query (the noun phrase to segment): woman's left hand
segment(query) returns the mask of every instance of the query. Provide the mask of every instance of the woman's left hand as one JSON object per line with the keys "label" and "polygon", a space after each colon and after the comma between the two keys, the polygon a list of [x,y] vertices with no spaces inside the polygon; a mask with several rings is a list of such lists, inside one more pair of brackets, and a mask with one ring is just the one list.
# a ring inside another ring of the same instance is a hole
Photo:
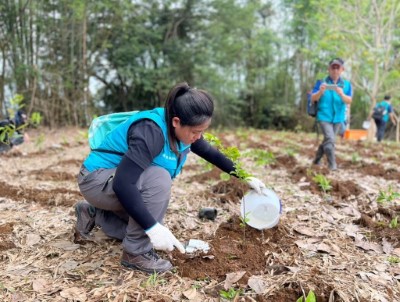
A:
{"label": "woman's left hand", "polygon": [[258,178],[252,177],[248,177],[245,179],[249,186],[253,189],[259,194],[261,194],[263,188],[266,188],[265,184],[260,180]]}

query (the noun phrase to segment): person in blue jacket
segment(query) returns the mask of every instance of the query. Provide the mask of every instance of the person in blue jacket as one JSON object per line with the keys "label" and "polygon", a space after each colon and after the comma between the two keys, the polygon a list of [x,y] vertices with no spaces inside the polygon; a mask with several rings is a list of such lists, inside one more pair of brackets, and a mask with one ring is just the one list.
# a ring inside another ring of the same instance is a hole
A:
{"label": "person in blue jacket", "polygon": [[383,140],[387,124],[389,120],[390,119],[393,124],[396,125],[396,121],[391,103],[391,97],[390,95],[386,95],[382,101],[377,103],[375,107],[376,108],[383,108],[382,112],[379,116],[375,116],[371,114],[374,119],[377,129],[376,137],[378,142],[380,142]]}
{"label": "person in blue jacket", "polygon": [[[170,197],[172,181],[181,171],[188,153],[192,152],[226,172],[234,174],[235,168],[233,162],[203,139],[202,134],[210,125],[214,109],[213,99],[206,91],[192,88],[186,83],[180,83],[171,89],[166,99],[164,108],[157,108],[135,114],[127,121],[118,126],[108,134],[98,149],[92,150],[83,163],[78,176],[78,184],[81,192],[86,200],[78,202],[75,206],[77,220],[75,236],[77,240],[90,240],[94,238],[91,232],[95,225],[99,225],[107,236],[122,240],[123,249],[121,264],[127,267],[150,273],[168,271],[173,267],[170,262],[158,256],[154,249],[168,251],[172,251],[175,247],[184,254],[185,250],[182,244],[163,223]],[[250,187],[260,193],[265,184],[254,176],[245,179]]]}
{"label": "person in blue jacket", "polygon": [[318,80],[313,89],[311,99],[314,102],[318,102],[318,108],[316,118],[324,137],[322,142],[318,148],[313,163],[318,165],[325,154],[328,161],[329,170],[337,170],[337,166],[335,154],[335,139],[345,120],[346,105],[351,104],[353,92],[351,83],[349,81],[342,79],[341,75],[344,70],[344,61],[340,58],[335,58],[329,62],[328,67],[329,75],[323,80]]}

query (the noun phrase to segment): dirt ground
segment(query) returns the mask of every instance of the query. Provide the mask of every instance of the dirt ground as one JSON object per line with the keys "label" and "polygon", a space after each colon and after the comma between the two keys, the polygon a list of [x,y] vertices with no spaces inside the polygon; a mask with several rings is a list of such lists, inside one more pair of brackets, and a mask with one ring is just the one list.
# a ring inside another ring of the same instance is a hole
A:
{"label": "dirt ground", "polygon": [[[244,167],[277,193],[283,203],[283,212],[278,225],[271,229],[259,230],[241,224],[239,216],[241,199],[249,189],[246,184],[234,178],[222,180],[220,170],[210,167],[192,153],[181,175],[174,181],[171,200],[165,223],[183,243],[195,238],[205,241],[212,247],[208,253],[181,254],[177,252],[159,254],[171,261],[175,267],[172,272],[150,275],[120,267],[120,259],[122,251],[121,243],[107,237],[96,227],[96,242],[75,242],[73,229],[76,220],[73,205],[82,198],[75,180],[81,163],[89,151],[84,130],[71,128],[57,130],[30,130],[31,141],[0,155],[1,163],[0,192],[0,301],[245,301],[291,302],[313,291],[319,301],[400,301],[400,227],[396,224],[400,213],[400,144],[337,140],[338,171],[328,171],[325,161],[321,166],[310,165],[317,147],[316,136],[311,134],[250,130],[215,132],[225,146],[236,146],[241,150]],[[218,210],[215,220],[199,219],[199,209],[210,206]],[[317,182],[317,177],[323,177],[329,184],[329,188]],[[262,157],[268,152],[268,160]]]}

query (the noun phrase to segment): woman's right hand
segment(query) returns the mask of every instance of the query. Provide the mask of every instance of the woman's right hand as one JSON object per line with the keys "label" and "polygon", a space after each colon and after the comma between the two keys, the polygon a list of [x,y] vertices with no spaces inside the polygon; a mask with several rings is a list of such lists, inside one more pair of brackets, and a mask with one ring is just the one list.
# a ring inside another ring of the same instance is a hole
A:
{"label": "woman's right hand", "polygon": [[175,246],[181,253],[185,253],[185,249],[183,246],[176,238],[169,229],[165,227],[159,223],[156,223],[154,226],[144,232],[149,236],[150,240],[153,245],[154,248],[158,250],[162,250],[171,252],[174,248]]}

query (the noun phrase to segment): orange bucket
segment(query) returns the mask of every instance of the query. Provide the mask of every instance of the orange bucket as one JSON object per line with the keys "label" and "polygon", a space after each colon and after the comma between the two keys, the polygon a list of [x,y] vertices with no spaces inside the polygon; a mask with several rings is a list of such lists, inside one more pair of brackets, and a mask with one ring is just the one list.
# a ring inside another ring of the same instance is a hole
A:
{"label": "orange bucket", "polygon": [[352,129],[350,130],[345,130],[344,137],[345,139],[352,140],[363,140],[367,139],[367,130],[361,129]]}

